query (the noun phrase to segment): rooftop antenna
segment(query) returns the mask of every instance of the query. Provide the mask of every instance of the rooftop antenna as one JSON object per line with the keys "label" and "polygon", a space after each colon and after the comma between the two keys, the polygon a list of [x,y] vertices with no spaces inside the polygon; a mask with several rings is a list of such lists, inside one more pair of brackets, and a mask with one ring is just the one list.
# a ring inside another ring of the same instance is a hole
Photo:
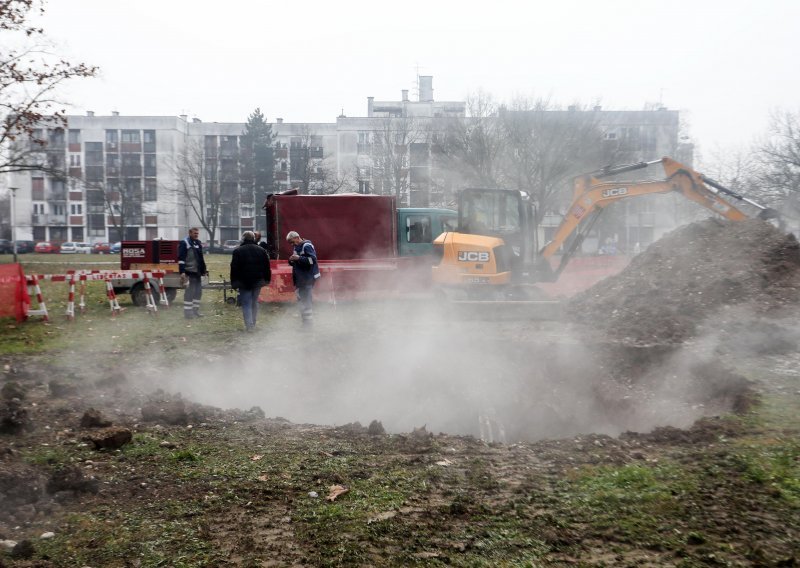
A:
{"label": "rooftop antenna", "polygon": [[415,71],[416,75],[415,86],[413,93],[417,101],[419,100],[420,92],[419,82],[420,72],[421,68],[418,62],[415,65]]}

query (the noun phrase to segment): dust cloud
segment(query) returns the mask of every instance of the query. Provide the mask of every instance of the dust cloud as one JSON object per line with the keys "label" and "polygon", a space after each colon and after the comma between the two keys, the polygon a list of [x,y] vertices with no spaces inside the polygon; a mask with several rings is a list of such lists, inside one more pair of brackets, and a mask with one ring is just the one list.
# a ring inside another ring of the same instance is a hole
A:
{"label": "dust cloud", "polygon": [[293,306],[266,306],[259,333],[241,336],[225,348],[198,354],[196,362],[172,374],[168,361],[153,360],[143,376],[150,377],[150,387],[181,393],[187,400],[223,408],[261,408],[268,417],[282,417],[293,422],[332,425],[380,421],[388,432],[401,433],[425,426],[427,431],[474,435],[490,441],[512,442],[593,433],[616,435],[626,431],[647,432],[659,426],[687,427],[700,417],[745,409],[750,391],[748,382],[728,365],[730,356],[745,357],[749,351],[796,349],[800,333],[776,317],[799,303],[800,248],[796,240],[761,222],[726,223],[711,219],[684,227],[651,246],[622,271],[569,302],[567,320],[541,321],[529,313],[512,314],[512,319],[490,318],[436,302],[425,296],[377,301],[342,302],[332,290],[319,289],[314,331],[303,331]]}

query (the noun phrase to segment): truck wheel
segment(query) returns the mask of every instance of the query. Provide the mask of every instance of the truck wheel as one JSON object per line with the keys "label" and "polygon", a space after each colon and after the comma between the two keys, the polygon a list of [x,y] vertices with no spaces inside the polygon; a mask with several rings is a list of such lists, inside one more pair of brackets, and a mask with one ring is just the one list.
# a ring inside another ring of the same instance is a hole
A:
{"label": "truck wheel", "polygon": [[166,291],[166,295],[168,300],[170,304],[174,303],[175,300],[177,295],[177,289],[175,288],[167,288]]}
{"label": "truck wheel", "polygon": [[135,306],[139,307],[143,307],[147,305],[147,301],[146,299],[144,286],[142,282],[134,284],[130,291],[132,301]]}

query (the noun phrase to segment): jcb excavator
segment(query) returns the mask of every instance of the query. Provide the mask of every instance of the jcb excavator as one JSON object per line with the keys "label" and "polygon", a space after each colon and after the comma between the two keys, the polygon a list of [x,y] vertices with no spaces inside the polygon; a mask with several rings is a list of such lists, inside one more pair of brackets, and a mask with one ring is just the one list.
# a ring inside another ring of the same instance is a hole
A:
{"label": "jcb excavator", "polygon": [[[439,262],[433,268],[433,283],[441,291],[462,291],[472,298],[528,300],[537,298],[535,283],[555,281],[605,208],[617,201],[636,196],[676,192],[728,219],[741,220],[755,217],[769,219],[777,217],[777,213],[723,186],[717,182],[665,156],[660,160],[607,168],[575,178],[572,203],[550,242],[537,251],[534,221],[534,207],[529,194],[523,191],[496,189],[465,189],[460,194],[458,210],[458,231],[442,233],[433,243]],[[605,178],[648,167],[661,163],[667,178],[653,181],[600,181]],[[549,261],[574,232],[575,236],[564,252],[557,268],[552,269]],[[754,209],[754,214],[747,214],[742,205]]]}

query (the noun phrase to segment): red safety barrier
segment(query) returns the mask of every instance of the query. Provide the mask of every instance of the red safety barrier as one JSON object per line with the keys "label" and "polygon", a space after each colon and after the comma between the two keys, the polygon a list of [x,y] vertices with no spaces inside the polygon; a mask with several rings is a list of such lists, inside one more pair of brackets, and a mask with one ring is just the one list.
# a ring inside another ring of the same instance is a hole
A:
{"label": "red safety barrier", "polygon": [[30,298],[27,291],[26,280],[22,267],[18,264],[5,264],[0,266],[0,317],[13,317],[19,322],[23,321],[26,317],[28,307],[30,303]]}

